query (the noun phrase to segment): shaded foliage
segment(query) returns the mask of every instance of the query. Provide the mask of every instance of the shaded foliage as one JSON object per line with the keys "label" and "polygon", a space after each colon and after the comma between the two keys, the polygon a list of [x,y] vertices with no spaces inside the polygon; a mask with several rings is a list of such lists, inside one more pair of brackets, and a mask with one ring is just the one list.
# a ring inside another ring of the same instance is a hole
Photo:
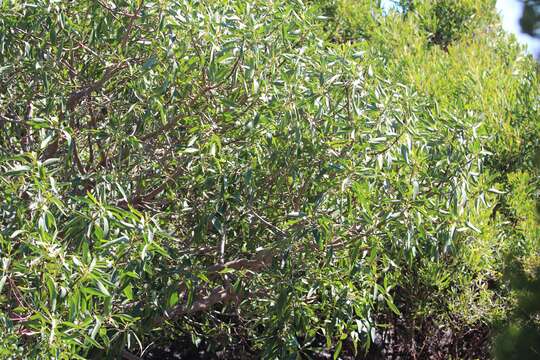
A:
{"label": "shaded foliage", "polygon": [[536,0],[523,0],[524,6],[522,15],[520,19],[520,25],[523,31],[524,32],[532,36],[539,37],[540,35],[540,1]]}
{"label": "shaded foliage", "polygon": [[528,274],[521,268],[514,268],[510,270],[510,282],[514,291],[518,292],[517,305],[512,315],[511,313],[511,322],[497,338],[495,353],[499,359],[533,359],[537,358],[540,351],[540,327],[538,323],[538,317],[540,313],[540,267],[536,266],[536,272],[532,274]]}

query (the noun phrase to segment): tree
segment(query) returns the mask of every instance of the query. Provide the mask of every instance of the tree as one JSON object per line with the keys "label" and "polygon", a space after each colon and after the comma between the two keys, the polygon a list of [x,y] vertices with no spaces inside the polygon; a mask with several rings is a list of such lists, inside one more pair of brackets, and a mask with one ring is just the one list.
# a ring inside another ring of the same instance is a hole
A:
{"label": "tree", "polygon": [[[2,1],[0,16],[0,212],[0,332],[0,354],[7,358],[109,358],[124,351],[139,352],[168,332],[188,339],[208,352],[271,358],[320,355],[324,352],[359,354],[381,345],[381,338],[410,339],[403,353],[418,357],[423,346],[429,356],[441,351],[467,351],[461,335],[501,316],[513,298],[501,277],[506,254],[532,260],[538,234],[531,227],[538,179],[529,150],[538,140],[538,81],[533,62],[501,30],[491,1],[416,2],[410,11],[385,14],[372,1],[127,1],[12,1]],[[452,328],[451,344],[425,347]],[[457,23],[446,14],[460,12]]]}
{"label": "tree", "polygon": [[536,37],[540,37],[540,1],[536,0],[525,0],[524,3],[523,11],[522,15],[520,19],[520,25],[523,31],[531,36]]}

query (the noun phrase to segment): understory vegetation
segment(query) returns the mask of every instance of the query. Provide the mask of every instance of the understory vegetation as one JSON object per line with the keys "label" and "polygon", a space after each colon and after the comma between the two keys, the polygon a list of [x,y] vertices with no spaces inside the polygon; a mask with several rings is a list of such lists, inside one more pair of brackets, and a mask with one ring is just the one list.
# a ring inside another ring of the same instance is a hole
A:
{"label": "understory vegetation", "polygon": [[[225,358],[358,358],[374,356],[426,359],[511,357],[518,342],[524,354],[539,353],[537,338],[516,340],[538,335],[539,228],[536,209],[539,197],[540,93],[537,63],[501,28],[493,0],[404,1],[388,12],[373,0],[100,0],[94,1],[2,0],[0,8],[0,359],[95,359],[143,356],[180,341],[203,355]],[[509,341],[494,342],[498,333]]]}

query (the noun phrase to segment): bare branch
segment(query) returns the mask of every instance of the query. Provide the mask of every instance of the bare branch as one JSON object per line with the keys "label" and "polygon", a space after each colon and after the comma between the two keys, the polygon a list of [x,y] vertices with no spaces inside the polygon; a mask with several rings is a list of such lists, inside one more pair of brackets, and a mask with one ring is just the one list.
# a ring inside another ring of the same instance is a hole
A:
{"label": "bare branch", "polygon": [[121,356],[122,354],[122,358],[126,360],[141,360],[143,359],[126,350],[123,350]]}

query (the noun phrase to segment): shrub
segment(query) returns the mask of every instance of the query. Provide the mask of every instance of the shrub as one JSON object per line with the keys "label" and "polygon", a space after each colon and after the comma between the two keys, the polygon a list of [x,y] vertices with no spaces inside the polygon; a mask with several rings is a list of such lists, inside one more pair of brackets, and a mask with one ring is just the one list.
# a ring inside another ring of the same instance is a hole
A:
{"label": "shrub", "polygon": [[[494,28],[492,8],[473,41],[455,23],[441,25],[446,38],[454,42],[447,52],[428,45],[421,13],[365,15],[365,2],[338,2],[332,20],[322,12],[326,3],[291,1],[193,1],[133,2],[83,1],[74,3],[41,0],[32,2],[3,1],[0,19],[0,192],[2,199],[0,211],[0,320],[2,356],[63,359],[113,357],[125,350],[139,351],[166,332],[189,339],[209,352],[232,351],[270,359],[318,355],[326,348],[337,358],[344,351],[355,355],[368,350],[384,333],[386,319],[399,316],[415,330],[415,318],[428,317],[445,326],[489,320],[501,316],[510,298],[502,283],[503,258],[519,238],[523,253],[537,251],[526,227],[507,227],[511,213],[528,214],[531,206],[522,206],[523,192],[535,182],[534,168],[504,169],[504,151],[523,159],[527,133],[536,134],[538,83],[529,58],[523,58],[515,45]],[[330,20],[353,31],[347,42],[336,41]],[[470,2],[442,3],[438,14],[462,6],[466,14]]]}

